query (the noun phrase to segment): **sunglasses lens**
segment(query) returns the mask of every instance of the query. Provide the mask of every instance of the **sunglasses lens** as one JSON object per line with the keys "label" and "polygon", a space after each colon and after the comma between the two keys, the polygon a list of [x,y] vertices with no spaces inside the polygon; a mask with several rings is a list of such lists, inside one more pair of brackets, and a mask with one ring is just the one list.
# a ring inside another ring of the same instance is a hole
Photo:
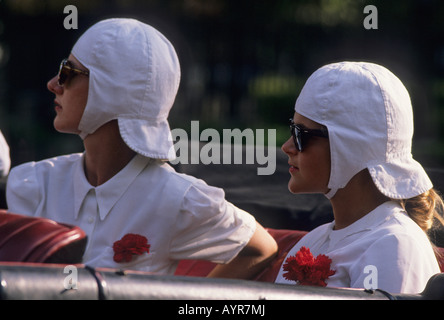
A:
{"label": "sunglasses lens", "polygon": [[68,79],[68,78],[72,76],[73,72],[72,68],[70,65],[68,60],[65,59],[61,62],[58,77],[58,84],[61,86],[65,85],[64,84]]}
{"label": "sunglasses lens", "polygon": [[66,65],[67,61],[65,60],[63,60],[60,65],[59,69],[58,78],[58,83],[61,87],[64,84],[68,76],[68,72],[66,68]]}
{"label": "sunglasses lens", "polygon": [[301,133],[298,127],[294,126],[292,126],[290,127],[291,135],[292,135],[295,146],[300,153],[302,150],[302,144]]}
{"label": "sunglasses lens", "polygon": [[67,74],[63,72],[62,73],[62,69],[59,73],[58,78],[58,83],[61,87],[64,84],[67,78]]}

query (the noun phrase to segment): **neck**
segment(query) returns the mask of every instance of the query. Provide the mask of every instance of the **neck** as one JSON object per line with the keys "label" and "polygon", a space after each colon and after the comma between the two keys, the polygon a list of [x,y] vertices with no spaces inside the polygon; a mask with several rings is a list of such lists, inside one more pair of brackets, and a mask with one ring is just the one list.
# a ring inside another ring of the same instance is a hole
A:
{"label": "neck", "polygon": [[121,170],[129,163],[136,153],[127,146],[120,135],[117,120],[114,120],[107,123],[98,129],[92,134],[88,135],[84,140],[85,154],[85,174],[88,181],[91,185],[96,186],[103,184],[110,179]]}
{"label": "neck", "polygon": [[333,209],[335,221],[335,230],[341,229],[347,227],[367,214],[383,203],[391,199],[382,194],[376,187],[367,169],[365,169],[355,175],[343,189],[339,189],[332,199],[330,199]]}

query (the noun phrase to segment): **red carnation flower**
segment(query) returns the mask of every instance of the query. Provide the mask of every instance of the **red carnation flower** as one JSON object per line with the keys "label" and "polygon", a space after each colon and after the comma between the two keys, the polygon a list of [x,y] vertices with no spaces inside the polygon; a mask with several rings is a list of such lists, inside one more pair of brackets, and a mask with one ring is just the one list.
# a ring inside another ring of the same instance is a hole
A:
{"label": "red carnation flower", "polygon": [[131,261],[134,255],[140,255],[144,253],[144,252],[149,253],[150,246],[146,237],[136,234],[127,234],[121,238],[123,239],[117,241],[113,243],[114,256],[113,258],[115,262],[120,262],[124,261],[127,262]]}
{"label": "red carnation flower", "polygon": [[322,286],[324,287],[328,284],[325,282],[330,276],[335,274],[335,270],[330,270],[330,266],[332,261],[327,255],[320,254],[315,259],[309,249],[303,246],[295,255],[288,258],[287,259],[283,267],[284,271],[287,271],[283,275],[285,279],[295,281],[302,285]]}

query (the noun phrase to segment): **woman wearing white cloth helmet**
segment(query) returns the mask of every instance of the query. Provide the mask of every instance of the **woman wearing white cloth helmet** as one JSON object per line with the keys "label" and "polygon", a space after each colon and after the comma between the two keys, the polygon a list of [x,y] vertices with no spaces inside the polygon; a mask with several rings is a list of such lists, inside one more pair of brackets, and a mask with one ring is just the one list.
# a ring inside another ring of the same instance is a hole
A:
{"label": "woman wearing white cloth helmet", "polygon": [[[436,218],[442,220],[438,212],[442,205],[442,201],[421,165],[412,158],[413,114],[409,94],[400,80],[387,69],[377,64],[361,62],[341,62],[327,65],[314,72],[306,82],[296,102],[295,113],[290,125],[292,136],[281,148],[289,157],[290,173],[289,190],[294,193],[323,193],[331,201],[335,221],[319,227],[309,233],[289,252],[288,257],[294,256],[302,247],[308,248],[314,256],[321,254],[327,255],[331,260],[331,273],[325,281],[328,286],[338,287],[379,288],[392,292],[417,293],[422,291],[428,279],[440,270],[433,250],[426,233]],[[280,269],[276,282],[294,283],[289,274],[290,263]]]}
{"label": "woman wearing white cloth helmet", "polygon": [[107,19],[95,24],[83,34],[75,44],[69,57],[61,62],[59,74],[48,82],[48,88],[55,96],[55,112],[54,127],[60,132],[77,134],[83,139],[85,152],[24,164],[12,170],[8,182],[7,199],[10,212],[46,217],[59,222],[80,226],[89,237],[83,263],[93,267],[107,267],[139,270],[172,275],[181,259],[203,259],[222,264],[212,271],[211,276],[249,278],[262,269],[277,250],[276,242],[255,220],[251,215],[226,201],[222,190],[208,185],[201,180],[175,172],[165,161],[176,158],[167,118],[176,96],[180,79],[180,66],[174,47],[159,31],[148,25],[133,19]]}

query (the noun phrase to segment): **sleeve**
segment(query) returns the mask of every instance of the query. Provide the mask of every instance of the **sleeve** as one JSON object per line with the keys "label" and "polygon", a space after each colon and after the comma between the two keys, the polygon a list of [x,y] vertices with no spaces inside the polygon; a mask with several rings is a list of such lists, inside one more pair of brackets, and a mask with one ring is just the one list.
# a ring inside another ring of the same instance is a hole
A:
{"label": "sleeve", "polygon": [[408,235],[399,235],[389,234],[378,239],[366,250],[351,268],[350,273],[351,287],[356,288],[377,289],[381,289],[391,293],[417,293],[422,292],[426,285],[429,278],[439,270],[433,251],[430,245],[425,247],[424,241],[419,241]]}
{"label": "sleeve", "polygon": [[35,163],[31,162],[16,167],[11,170],[7,182],[6,196],[8,208],[9,211],[14,213],[26,215],[35,215],[42,198],[42,194],[39,185],[36,172]]}
{"label": "sleeve", "polygon": [[193,184],[188,190],[184,198],[178,218],[176,222],[176,233],[171,241],[170,250],[170,255],[173,260],[190,259],[197,259],[208,260],[217,263],[227,263],[234,259],[249,241],[256,229],[256,222],[253,216],[237,207],[225,200],[225,196],[222,189],[209,186],[202,182],[198,182]]}

